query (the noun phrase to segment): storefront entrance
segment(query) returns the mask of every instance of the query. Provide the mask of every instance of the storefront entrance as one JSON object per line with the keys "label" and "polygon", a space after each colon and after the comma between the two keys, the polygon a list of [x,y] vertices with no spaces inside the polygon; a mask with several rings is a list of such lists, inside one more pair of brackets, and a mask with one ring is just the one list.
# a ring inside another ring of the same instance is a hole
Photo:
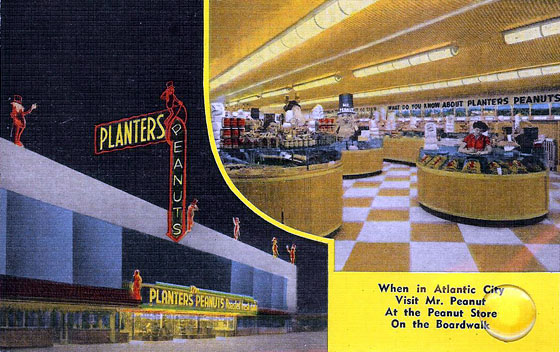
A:
{"label": "storefront entrance", "polygon": [[231,336],[235,335],[237,317],[233,316],[211,316],[192,314],[177,314],[177,312],[162,312],[137,311],[133,312],[123,312],[121,315],[121,331],[129,334],[133,340],[154,341],[162,341],[174,339],[213,338],[217,336]]}

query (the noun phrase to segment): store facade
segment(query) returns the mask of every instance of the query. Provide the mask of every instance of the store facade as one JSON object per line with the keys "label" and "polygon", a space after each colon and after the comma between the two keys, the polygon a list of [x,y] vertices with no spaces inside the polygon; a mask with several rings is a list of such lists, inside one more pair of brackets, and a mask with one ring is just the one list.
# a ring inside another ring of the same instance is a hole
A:
{"label": "store facade", "polygon": [[24,278],[4,275],[0,275],[0,348],[47,347],[56,344],[83,344],[127,342],[129,338],[127,333],[122,331],[118,323],[121,319],[121,310],[139,306],[139,302],[131,297],[129,290],[68,284],[57,282]]}
{"label": "store facade", "polygon": [[[297,266],[199,224],[178,244],[165,237],[167,211],[0,138],[0,171],[3,176],[0,182],[0,279],[0,309],[1,347],[37,347],[55,344],[124,342],[132,340],[162,340],[176,338],[200,338],[266,332],[271,325],[257,326],[257,314],[282,316],[281,326],[284,333],[290,315],[297,310]],[[143,285],[142,300],[133,300],[128,283],[138,268],[145,282],[157,282]],[[158,283],[160,281],[171,282],[178,285]],[[262,318],[277,324],[276,319]],[[31,218],[21,214],[35,214]]]}
{"label": "store facade", "polygon": [[232,294],[215,291],[199,289],[194,286],[189,287],[158,282],[154,284],[144,284],[142,288],[142,304],[137,307],[121,310],[120,324],[132,340],[167,340],[175,338],[210,338],[218,336],[224,337],[236,335],[238,317],[256,317],[258,309],[258,304],[252,297]]}

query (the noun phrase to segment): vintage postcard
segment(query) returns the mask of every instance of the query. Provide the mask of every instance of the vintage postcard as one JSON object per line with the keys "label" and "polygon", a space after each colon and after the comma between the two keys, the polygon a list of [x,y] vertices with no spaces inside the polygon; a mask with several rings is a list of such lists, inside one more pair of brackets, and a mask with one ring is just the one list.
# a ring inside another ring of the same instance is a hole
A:
{"label": "vintage postcard", "polygon": [[539,0],[301,0],[91,1],[0,1],[0,82],[0,350],[53,351],[382,351],[559,351],[560,247],[560,2]]}

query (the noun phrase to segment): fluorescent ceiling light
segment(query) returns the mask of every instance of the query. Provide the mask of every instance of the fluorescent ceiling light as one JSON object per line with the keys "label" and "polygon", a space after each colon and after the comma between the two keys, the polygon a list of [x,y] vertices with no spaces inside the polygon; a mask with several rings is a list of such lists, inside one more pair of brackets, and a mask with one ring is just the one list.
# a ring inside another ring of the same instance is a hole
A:
{"label": "fluorescent ceiling light", "polygon": [[267,106],[261,107],[261,109],[265,109],[269,108],[272,109],[281,108],[286,104],[272,104]]}
{"label": "fluorescent ceiling light", "polygon": [[543,35],[543,36],[547,36],[560,34],[560,19],[556,18],[558,19],[551,20],[546,22],[541,25],[541,31]]}
{"label": "fluorescent ceiling light", "polygon": [[513,29],[503,32],[504,40],[507,44],[514,44],[522,42],[536,39],[548,36],[560,34],[560,18],[555,18],[553,19],[535,23],[525,26]]}
{"label": "fluorescent ceiling light", "polygon": [[326,29],[340,22],[348,16],[339,8],[338,1],[330,1],[332,2],[328,5],[321,11],[315,15],[315,20],[319,27]]}
{"label": "fluorescent ceiling light", "polygon": [[243,103],[253,101],[259,99],[259,96],[258,96],[254,95],[256,96],[246,97],[248,98],[239,99],[238,103]]}
{"label": "fluorescent ceiling light", "polygon": [[339,0],[338,3],[340,8],[345,14],[350,15],[363,9],[377,1],[368,1],[346,0]]}
{"label": "fluorescent ceiling light", "polygon": [[341,80],[341,77],[336,75],[332,75],[334,76],[331,76],[315,80],[308,82],[297,84],[293,86],[293,89],[299,91],[314,88],[321,86],[337,83]]}
{"label": "fluorescent ceiling light", "polygon": [[401,93],[411,92],[413,90],[411,86],[404,86],[406,87],[400,87],[399,90]]}
{"label": "fluorescent ceiling light", "polygon": [[460,79],[455,79],[457,80],[453,80],[447,81],[447,86],[449,87],[453,87],[462,86],[463,84],[462,80]]}
{"label": "fluorescent ceiling light", "polygon": [[463,85],[468,85],[478,83],[480,82],[478,78],[479,77],[472,77],[463,79],[462,80]]}
{"label": "fluorescent ceiling light", "polygon": [[542,67],[542,71],[543,75],[553,74],[560,73],[560,65],[554,65],[550,66]]}
{"label": "fluorescent ceiling light", "polygon": [[517,71],[520,78],[532,77],[541,76],[542,74],[541,68],[531,68],[529,69],[525,69],[519,70]]}
{"label": "fluorescent ceiling light", "polygon": [[560,73],[560,64],[555,64],[553,65],[544,66],[532,68],[516,70],[505,72],[485,74],[480,76],[429,83],[398,87],[394,88],[366,92],[362,92],[354,94],[354,98],[366,98],[408,92],[412,92],[435,89],[480,83],[483,82],[493,82],[520,78],[533,77],[550,74],[555,74]]}
{"label": "fluorescent ceiling light", "polygon": [[[446,20],[452,17],[466,13],[480,7],[485,6],[500,0],[480,0],[451,12],[442,15],[438,17],[388,35],[382,38],[376,39],[366,44],[360,46],[308,64],[263,80],[256,82],[232,92],[227,93],[227,96],[232,96],[269,82],[283,78],[319,65],[323,65],[327,63],[364,50],[389,41],[407,34],[423,29],[432,25]],[[213,82],[222,77],[220,76],[211,81],[210,88],[220,86]],[[361,1],[362,6],[370,6],[369,1]],[[344,0],[339,0],[340,7],[344,10],[343,4]],[[346,0],[347,1],[356,3],[361,2],[354,0]],[[267,50],[267,45],[263,46]],[[303,33],[299,33],[301,37]],[[230,81],[225,81],[225,83]]]}
{"label": "fluorescent ceiling light", "polygon": [[282,37],[281,41],[286,47],[291,48],[296,46],[304,42],[306,40],[304,39],[298,35],[297,31],[295,28]]}
{"label": "fluorescent ceiling light", "polygon": [[437,82],[433,84],[433,85],[435,89],[444,88],[448,87],[448,82],[446,81],[442,81],[444,82]]}
{"label": "fluorescent ceiling light", "polygon": [[357,78],[359,78],[367,76],[376,74],[380,72],[377,66],[372,66],[368,67],[353,71],[354,76]]}
{"label": "fluorescent ceiling light", "polygon": [[382,95],[381,91],[377,90],[379,91],[374,91],[358,93],[353,95],[354,98],[365,98],[378,96]]}
{"label": "fluorescent ceiling light", "polygon": [[284,45],[280,39],[272,41],[267,45],[262,49],[262,50],[269,53],[271,55],[270,56],[267,60],[267,61],[274,57],[279,55],[283,53],[289,49],[289,48]]}
{"label": "fluorescent ceiling light", "polygon": [[339,97],[337,96],[333,97],[330,97],[317,99],[305,101],[301,102],[302,105],[316,104],[329,102],[333,102],[338,101]]}
{"label": "fluorescent ceiling light", "polygon": [[436,61],[448,58],[450,58],[457,55],[458,53],[458,47],[454,46],[448,46],[450,47],[446,47],[438,49],[433,50],[428,52],[428,56],[431,62],[432,61]]}
{"label": "fluorescent ceiling light", "polygon": [[314,17],[312,17],[300,24],[296,29],[298,35],[305,40],[306,40],[313,37],[323,31],[323,29],[317,25],[317,24]]}
{"label": "fluorescent ceiling light", "polygon": [[284,89],[280,89],[263,93],[261,95],[262,98],[266,98],[280,95],[289,93],[292,90],[289,88],[282,88]]}
{"label": "fluorescent ceiling light", "polygon": [[383,72],[390,71],[394,70],[392,62],[387,62],[389,63],[385,63],[377,65],[376,64],[379,73]]}
{"label": "fluorescent ceiling light", "polygon": [[488,75],[483,75],[478,77],[480,82],[493,82],[498,81],[498,77],[497,74],[486,74]]}
{"label": "fluorescent ceiling light", "polygon": [[353,71],[354,76],[358,78],[379,73],[400,69],[421,64],[440,60],[453,57],[458,54],[458,48],[455,46],[448,46],[428,51],[399,59],[386,62],[354,70]]}
{"label": "fluorescent ceiling light", "polygon": [[408,61],[412,64],[410,65],[417,65],[430,62],[430,60],[428,54],[424,53],[424,54],[415,55],[410,57]]}
{"label": "fluorescent ceiling light", "polygon": [[214,78],[210,83],[210,89],[212,90],[233,80],[255,69],[291,48],[295,47],[357,12],[375,3],[377,0],[330,0],[320,6],[295,24],[270,41],[266,43],[256,51],[247,56],[244,60],[234,66],[218,77]]}
{"label": "fluorescent ceiling light", "polygon": [[392,63],[393,68],[396,69],[400,69],[405,68],[411,65],[408,59],[404,58],[406,59],[397,60]]}
{"label": "fluorescent ceiling light", "polygon": [[511,71],[509,72],[505,72],[499,73],[497,74],[498,80],[506,80],[515,79],[519,78],[517,71]]}

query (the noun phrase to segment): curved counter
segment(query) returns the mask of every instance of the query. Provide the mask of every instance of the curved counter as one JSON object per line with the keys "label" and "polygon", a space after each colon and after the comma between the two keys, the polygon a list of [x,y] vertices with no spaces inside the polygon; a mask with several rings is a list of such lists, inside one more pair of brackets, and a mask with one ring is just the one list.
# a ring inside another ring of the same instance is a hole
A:
{"label": "curved counter", "polygon": [[272,166],[250,167],[227,171],[234,184],[247,199],[263,212],[278,221],[296,229],[319,236],[326,236],[342,226],[342,183],[343,169],[341,160],[328,163],[297,167],[291,167],[285,168]]}
{"label": "curved counter", "polygon": [[385,137],[383,141],[384,159],[403,162],[414,164],[416,161],[420,150],[424,145],[424,138],[414,137],[396,137],[398,138]]}
{"label": "curved counter", "polygon": [[532,220],[542,218],[548,213],[549,197],[549,176],[547,171],[524,174],[503,175],[473,174],[432,169],[421,165],[417,165],[418,170],[417,174],[418,202],[423,206],[438,213],[466,219],[480,220],[488,222],[511,222]]}
{"label": "curved counter", "polygon": [[376,149],[353,150],[343,150],[341,159],[343,166],[343,176],[346,178],[362,177],[377,173],[382,171],[384,154],[384,148],[374,148]]}

